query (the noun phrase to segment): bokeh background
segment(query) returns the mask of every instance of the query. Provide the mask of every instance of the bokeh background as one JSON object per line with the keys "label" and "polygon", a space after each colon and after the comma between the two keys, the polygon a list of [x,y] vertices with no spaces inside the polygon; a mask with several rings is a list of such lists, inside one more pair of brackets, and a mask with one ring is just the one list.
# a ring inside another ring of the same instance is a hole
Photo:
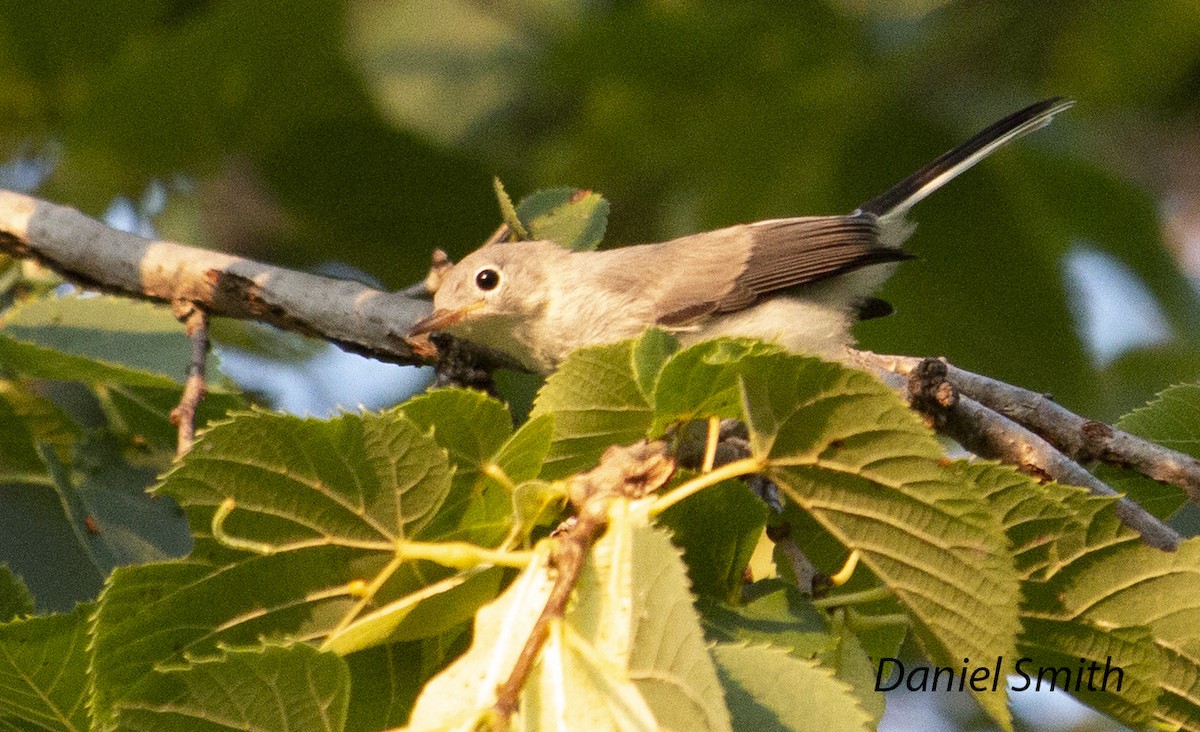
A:
{"label": "bokeh background", "polygon": [[[300,268],[367,277],[397,288],[422,278],[435,246],[459,257],[480,243],[500,220],[490,183],[498,175],[514,196],[561,185],[597,190],[612,202],[607,246],[643,242],[761,218],[848,211],[995,119],[1038,99],[1062,94],[1079,103],[1050,127],[996,155],[916,209],[915,261],[905,264],[881,294],[898,308],[895,316],[859,326],[862,345],[876,350],[948,357],[959,365],[1049,394],[1076,411],[1110,421],[1171,383],[1197,380],[1200,359],[1200,4],[1192,0],[877,0],[720,1],[482,0],[0,0],[0,184],[77,207],[123,228]],[[278,407],[313,413],[398,401],[426,378],[415,370],[377,364],[265,330],[228,328],[221,351],[227,373]],[[954,727],[974,725],[969,707],[936,722]],[[902,730],[905,701],[896,699],[888,723]],[[1068,714],[1066,726],[1093,723]]]}

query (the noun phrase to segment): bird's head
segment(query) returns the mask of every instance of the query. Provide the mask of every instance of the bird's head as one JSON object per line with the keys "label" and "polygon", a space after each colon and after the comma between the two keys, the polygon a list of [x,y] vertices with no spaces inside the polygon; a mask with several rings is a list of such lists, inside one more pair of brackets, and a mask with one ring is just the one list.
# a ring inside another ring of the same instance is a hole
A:
{"label": "bird's head", "polygon": [[414,324],[408,333],[409,338],[436,332],[445,332],[494,347],[502,346],[514,324],[535,317],[544,308],[548,292],[548,279],[556,264],[570,253],[556,243],[543,241],[491,243],[468,255],[447,274],[434,296],[434,310],[430,315]]}

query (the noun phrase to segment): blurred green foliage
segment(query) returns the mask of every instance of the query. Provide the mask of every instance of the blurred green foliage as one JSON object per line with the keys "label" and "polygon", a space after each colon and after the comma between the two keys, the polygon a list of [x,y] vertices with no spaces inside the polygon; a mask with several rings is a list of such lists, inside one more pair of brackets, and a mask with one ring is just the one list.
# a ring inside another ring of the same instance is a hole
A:
{"label": "blurred green foliage", "polygon": [[[859,329],[866,348],[949,357],[961,365],[1041,391],[1093,416],[1112,418],[1172,382],[1194,380],[1200,369],[1200,303],[1160,240],[1155,183],[1165,143],[1200,120],[1200,6],[1191,0],[914,2],[817,1],[549,0],[297,0],[284,6],[265,0],[47,0],[36,3],[0,2],[0,155],[53,156],[58,164],[37,193],[96,214],[118,193],[136,198],[156,178],[172,190],[160,233],[300,267],[340,259],[399,286],[422,277],[434,246],[460,256],[483,240],[500,219],[489,186],[498,173],[515,198],[552,185],[591,188],[613,202],[607,245],[652,240],[764,217],[848,211],[996,118],[1039,98],[1062,94],[1080,102],[1050,128],[996,156],[915,210],[921,226],[909,245],[921,258],[904,266],[884,291],[899,313]],[[1174,339],[1099,367],[1079,337],[1064,283],[1063,254],[1083,242],[1126,263],[1159,301]],[[1125,180],[1131,170],[1141,174],[1141,188]]]}

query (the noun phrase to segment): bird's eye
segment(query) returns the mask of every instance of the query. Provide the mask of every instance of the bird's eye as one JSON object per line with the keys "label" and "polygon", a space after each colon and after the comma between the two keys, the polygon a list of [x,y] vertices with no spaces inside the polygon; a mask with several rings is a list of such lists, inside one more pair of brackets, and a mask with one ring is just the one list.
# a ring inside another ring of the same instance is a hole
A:
{"label": "bird's eye", "polygon": [[490,291],[496,288],[500,283],[500,273],[496,270],[492,268],[483,268],[475,275],[475,282],[478,288],[484,291]]}

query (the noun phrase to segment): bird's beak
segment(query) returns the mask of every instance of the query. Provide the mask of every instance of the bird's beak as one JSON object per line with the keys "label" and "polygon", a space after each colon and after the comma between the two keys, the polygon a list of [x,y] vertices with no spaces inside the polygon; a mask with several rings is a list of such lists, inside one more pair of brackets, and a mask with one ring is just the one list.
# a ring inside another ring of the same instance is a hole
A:
{"label": "bird's beak", "polygon": [[464,320],[472,313],[483,307],[485,300],[480,300],[465,307],[457,309],[438,309],[426,317],[415,323],[408,332],[406,337],[411,338],[442,330]]}

